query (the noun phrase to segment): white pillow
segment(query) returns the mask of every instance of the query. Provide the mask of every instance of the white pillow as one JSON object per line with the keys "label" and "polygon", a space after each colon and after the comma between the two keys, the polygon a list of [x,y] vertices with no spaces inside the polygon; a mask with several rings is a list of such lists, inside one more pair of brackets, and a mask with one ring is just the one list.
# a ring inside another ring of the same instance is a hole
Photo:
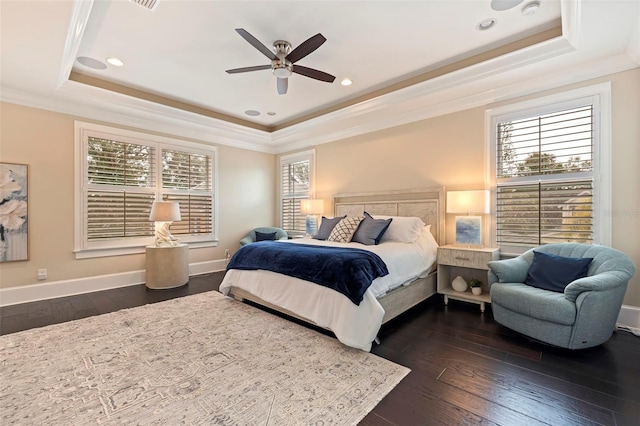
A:
{"label": "white pillow", "polygon": [[387,241],[392,241],[408,243],[414,243],[418,238],[422,229],[425,225],[421,219],[417,217],[385,216],[374,215],[373,219],[386,219],[390,218],[394,219],[390,223],[389,227],[382,237],[380,243]]}
{"label": "white pillow", "polygon": [[418,244],[429,249],[429,252],[436,252],[439,246],[431,232],[431,225],[426,225],[421,229],[419,237],[416,242]]}

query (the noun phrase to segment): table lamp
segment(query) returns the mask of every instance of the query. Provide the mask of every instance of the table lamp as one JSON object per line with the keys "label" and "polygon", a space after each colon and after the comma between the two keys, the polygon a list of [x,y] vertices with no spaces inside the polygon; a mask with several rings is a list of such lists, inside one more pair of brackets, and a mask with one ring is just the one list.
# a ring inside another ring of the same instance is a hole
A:
{"label": "table lamp", "polygon": [[170,246],[174,246],[178,245],[178,239],[172,236],[169,230],[169,227],[173,221],[181,221],[181,217],[179,203],[175,202],[154,202],[150,213],[149,220],[155,221],[155,244],[158,248],[164,244]]}
{"label": "table lamp", "polygon": [[301,213],[306,214],[305,227],[305,232],[307,236],[311,236],[316,234],[318,229],[317,225],[318,221],[317,216],[324,213],[324,205],[323,200],[319,199],[307,199],[305,200],[301,200]]}
{"label": "table lamp", "polygon": [[447,204],[446,209],[447,213],[460,214],[467,214],[464,216],[456,216],[456,244],[477,245],[482,245],[482,216],[471,216],[470,213],[483,214],[489,214],[490,194],[488,190],[468,190],[466,191],[451,191],[447,192]]}

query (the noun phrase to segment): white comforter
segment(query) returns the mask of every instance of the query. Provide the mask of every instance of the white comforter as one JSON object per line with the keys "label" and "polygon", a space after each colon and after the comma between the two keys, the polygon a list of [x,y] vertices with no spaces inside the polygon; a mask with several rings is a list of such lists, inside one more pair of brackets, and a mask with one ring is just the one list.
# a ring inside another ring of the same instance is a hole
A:
{"label": "white comforter", "polygon": [[[387,266],[389,275],[374,280],[371,286],[366,292],[360,305],[353,304],[347,297],[336,291],[317,284],[269,271],[259,270],[228,270],[219,289],[227,296],[232,286],[240,288],[258,297],[267,302],[285,309],[311,321],[320,326],[331,330],[342,343],[369,352],[386,313],[376,298],[399,286],[408,284],[417,278],[425,276],[429,273],[436,259],[437,245],[426,226],[419,239],[414,243],[387,242],[374,246],[367,246],[357,243],[347,243],[352,247],[371,251],[380,256]],[[336,243],[305,238],[305,239],[282,241],[283,244],[304,244],[323,245],[344,247],[346,243]]]}

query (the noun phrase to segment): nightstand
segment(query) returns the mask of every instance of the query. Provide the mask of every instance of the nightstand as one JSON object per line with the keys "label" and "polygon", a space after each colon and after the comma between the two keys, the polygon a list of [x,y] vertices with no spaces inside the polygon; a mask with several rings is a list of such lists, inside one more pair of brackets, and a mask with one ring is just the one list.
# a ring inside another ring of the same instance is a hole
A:
{"label": "nightstand", "polygon": [[[487,248],[483,247],[473,248],[456,245],[447,245],[438,248],[437,259],[437,292],[444,295],[444,302],[447,306],[449,298],[478,304],[480,305],[481,312],[485,312],[485,303],[491,303],[489,292],[488,269],[487,262],[499,259],[499,248]],[[482,295],[473,295],[469,287],[465,292],[454,291],[451,285],[451,281],[458,276],[463,277],[468,284],[473,277],[479,279],[483,282]]]}
{"label": "nightstand", "polygon": [[168,289],[182,286],[188,283],[189,279],[188,248],[188,244],[180,244],[176,246],[146,246],[146,286],[151,289]]}

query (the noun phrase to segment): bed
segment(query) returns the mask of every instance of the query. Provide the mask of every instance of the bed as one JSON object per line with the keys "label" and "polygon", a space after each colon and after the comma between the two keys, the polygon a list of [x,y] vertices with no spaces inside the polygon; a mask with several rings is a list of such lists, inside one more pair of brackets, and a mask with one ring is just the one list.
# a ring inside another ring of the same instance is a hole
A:
{"label": "bed", "polygon": [[[339,194],[333,197],[334,216],[361,216],[366,212],[376,217],[400,217],[421,219],[425,226],[421,227],[419,237],[414,243],[408,244],[396,241],[382,241],[379,245],[367,246],[357,243],[338,243],[305,238],[275,243],[293,245],[352,246],[374,252],[388,265],[389,274],[374,280],[357,305],[343,295],[332,289],[301,279],[266,270],[228,269],[220,287],[221,292],[240,301],[247,300],[315,325],[332,331],[341,342],[349,346],[369,351],[382,324],[387,322],[436,293],[435,265],[437,246],[444,238],[444,205],[442,188],[376,193]],[[404,251],[407,255],[399,256]]]}

